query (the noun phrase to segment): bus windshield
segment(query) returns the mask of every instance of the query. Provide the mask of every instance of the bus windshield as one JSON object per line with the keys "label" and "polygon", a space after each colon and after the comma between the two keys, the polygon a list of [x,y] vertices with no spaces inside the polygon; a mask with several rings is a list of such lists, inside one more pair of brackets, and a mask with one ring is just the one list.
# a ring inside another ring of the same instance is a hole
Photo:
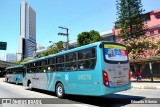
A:
{"label": "bus windshield", "polygon": [[103,46],[104,52],[104,57],[106,61],[128,61],[128,57],[126,47],[122,45],[114,44],[105,44],[105,42]]}

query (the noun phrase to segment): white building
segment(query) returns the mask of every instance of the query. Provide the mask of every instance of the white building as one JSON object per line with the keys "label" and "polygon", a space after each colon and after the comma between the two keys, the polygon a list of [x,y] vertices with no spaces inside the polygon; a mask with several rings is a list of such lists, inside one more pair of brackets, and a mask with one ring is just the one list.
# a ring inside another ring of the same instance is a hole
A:
{"label": "white building", "polygon": [[7,54],[5,54],[0,56],[0,60],[6,61],[9,62],[13,62],[17,60],[17,54],[9,53]]}
{"label": "white building", "polygon": [[20,59],[23,58],[32,57],[36,49],[36,12],[32,9],[30,5],[28,5],[24,0],[21,2],[20,13],[20,35],[18,47],[18,51],[19,55],[18,56],[18,60],[22,60]]}

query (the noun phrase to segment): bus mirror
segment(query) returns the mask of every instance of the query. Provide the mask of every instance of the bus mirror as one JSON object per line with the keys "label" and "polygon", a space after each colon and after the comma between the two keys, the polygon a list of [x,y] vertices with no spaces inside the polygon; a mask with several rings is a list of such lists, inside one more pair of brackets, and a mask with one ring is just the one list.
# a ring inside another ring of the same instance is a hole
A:
{"label": "bus mirror", "polygon": [[102,44],[101,45],[100,43],[99,48],[102,48]]}

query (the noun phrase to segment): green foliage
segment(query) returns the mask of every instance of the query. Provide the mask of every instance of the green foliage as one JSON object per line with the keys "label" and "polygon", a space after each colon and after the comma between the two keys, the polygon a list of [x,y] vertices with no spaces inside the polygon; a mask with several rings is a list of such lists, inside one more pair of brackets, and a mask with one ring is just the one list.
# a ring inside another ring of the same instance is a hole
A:
{"label": "green foliage", "polygon": [[34,60],[36,58],[31,57],[27,57],[29,58],[25,58],[22,62],[21,60],[20,64],[24,64],[22,63],[26,62],[30,60]]}
{"label": "green foliage", "polygon": [[63,47],[63,41],[60,41],[56,43],[56,45],[58,49],[62,49]]}
{"label": "green foliage", "polygon": [[22,61],[16,61],[12,63],[18,64],[22,63],[20,62]]}
{"label": "green foliage", "polygon": [[63,41],[60,41],[58,42],[54,45],[49,46],[49,48],[45,51],[38,55],[37,56],[38,58],[46,56],[60,52],[63,47]]}
{"label": "green foliage", "polygon": [[145,34],[144,28],[145,30],[147,27],[144,22],[145,20],[145,15],[143,15],[141,14],[145,11],[142,9],[142,5],[140,0],[116,0],[117,4],[117,13],[118,17],[117,21],[118,20],[116,24],[118,24],[119,28],[121,28],[120,34],[119,38],[120,37],[125,40],[127,40],[131,38],[136,38]]}
{"label": "green foliage", "polygon": [[78,33],[78,38],[77,42],[78,40],[78,45],[81,46],[85,45],[99,41],[103,40],[103,37],[100,36],[99,32],[95,31],[96,30],[92,30],[89,32],[83,32],[79,34]]}

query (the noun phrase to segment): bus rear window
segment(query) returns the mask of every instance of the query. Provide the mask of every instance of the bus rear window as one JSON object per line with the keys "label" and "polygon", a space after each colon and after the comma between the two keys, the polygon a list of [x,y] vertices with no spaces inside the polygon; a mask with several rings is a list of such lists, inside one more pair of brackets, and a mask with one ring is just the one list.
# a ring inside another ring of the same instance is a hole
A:
{"label": "bus rear window", "polygon": [[116,44],[104,44],[103,49],[104,47],[104,54],[105,60],[110,61],[127,61],[128,59],[127,51],[125,46],[120,45]]}

